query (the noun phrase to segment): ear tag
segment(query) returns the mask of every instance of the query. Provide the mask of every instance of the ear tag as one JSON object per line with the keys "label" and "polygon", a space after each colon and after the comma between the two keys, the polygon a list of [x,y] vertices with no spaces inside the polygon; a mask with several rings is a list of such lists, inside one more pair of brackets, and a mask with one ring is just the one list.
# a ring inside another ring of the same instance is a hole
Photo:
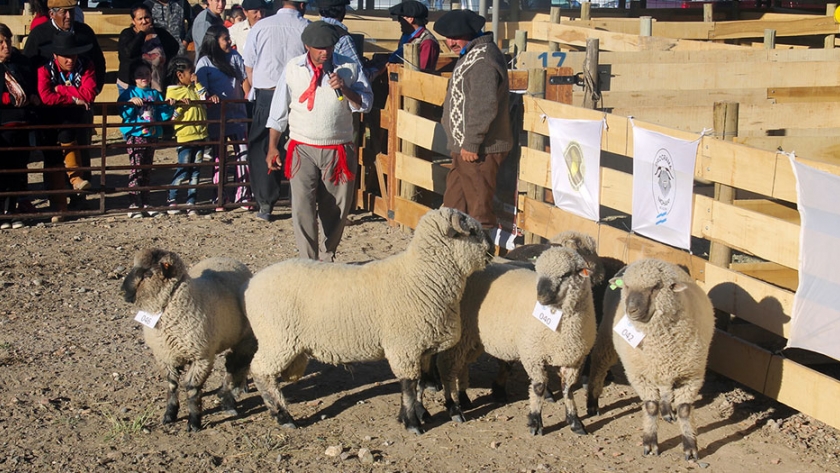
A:
{"label": "ear tag", "polygon": [[559,309],[554,307],[546,306],[538,302],[536,302],[532,315],[544,325],[553,331],[555,331],[559,325],[562,315],[562,311]]}
{"label": "ear tag", "polygon": [[637,329],[632,323],[626,313],[618,322],[613,329],[614,332],[626,342],[634,348],[637,348],[645,336],[645,334]]}
{"label": "ear tag", "polygon": [[614,283],[609,286],[611,290],[615,290],[616,288],[623,287],[623,280],[621,279],[616,279]]}
{"label": "ear tag", "polygon": [[155,328],[155,327],[162,315],[162,313],[153,314],[143,311],[138,311],[137,315],[135,316],[134,320],[150,328]]}

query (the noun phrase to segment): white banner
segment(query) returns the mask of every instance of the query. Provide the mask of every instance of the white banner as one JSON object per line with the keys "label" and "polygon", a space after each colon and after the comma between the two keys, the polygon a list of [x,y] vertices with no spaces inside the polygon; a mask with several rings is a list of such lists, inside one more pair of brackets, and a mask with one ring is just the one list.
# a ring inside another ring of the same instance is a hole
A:
{"label": "white banner", "polygon": [[595,221],[599,221],[601,135],[603,128],[603,120],[573,120],[548,118],[551,152],[551,178],[554,201],[556,206],[574,214]]}
{"label": "white banner", "polygon": [[795,295],[788,346],[815,351],[840,360],[840,274],[838,263],[840,259],[840,211],[837,207],[837,198],[840,194],[840,177],[797,162],[791,156],[791,161],[797,181],[797,204],[800,215],[799,274],[799,285]]}
{"label": "white banner", "polygon": [[633,125],[634,150],[633,174],[632,230],[655,240],[684,249],[690,249],[693,181],[695,161],[699,140],[686,141],[641,128]]}

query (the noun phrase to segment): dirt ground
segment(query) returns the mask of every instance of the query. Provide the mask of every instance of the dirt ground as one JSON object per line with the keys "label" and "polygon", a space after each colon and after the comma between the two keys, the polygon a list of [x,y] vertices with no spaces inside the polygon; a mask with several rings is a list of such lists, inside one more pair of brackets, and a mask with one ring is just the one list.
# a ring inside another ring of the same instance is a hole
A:
{"label": "dirt ground", "polygon": [[[449,422],[439,393],[426,395],[426,406],[434,417],[420,437],[406,432],[396,420],[400,390],[385,362],[334,367],[312,362],[306,378],[286,388],[291,412],[303,427],[285,431],[270,418],[253,386],[240,400],[240,417],[224,416],[212,391],[205,396],[205,430],[187,433],[184,404],[178,423],[162,425],[165,381],[143,341],[141,327],[133,318],[136,311],[121,299],[118,289],[136,250],[153,245],[178,252],[189,265],[212,255],[238,258],[255,271],[295,254],[288,209],[277,209],[282,218],[269,224],[255,219],[252,213],[236,211],[191,217],[183,215],[136,219],[115,215],[0,232],[3,257],[0,270],[0,471],[219,471],[240,472],[273,471],[314,472],[329,471],[420,472],[437,471],[562,472],[599,471],[840,472],[840,432],[752,392],[711,372],[695,406],[701,462],[684,461],[677,426],[660,422],[660,457],[642,457],[640,404],[631,387],[615,383],[606,387],[601,417],[585,417],[583,394],[576,397],[589,436],[577,436],[566,427],[562,404],[547,404],[544,411],[545,435],[532,438],[526,426],[527,380],[520,366],[514,370],[509,386],[512,402],[500,406],[489,402],[489,387],[497,365],[485,358],[471,368],[474,387],[469,393],[477,406],[462,425]],[[409,237],[369,214],[354,214],[338,256],[344,262],[384,258],[405,248]],[[221,362],[206,386],[213,391],[220,385]]]}

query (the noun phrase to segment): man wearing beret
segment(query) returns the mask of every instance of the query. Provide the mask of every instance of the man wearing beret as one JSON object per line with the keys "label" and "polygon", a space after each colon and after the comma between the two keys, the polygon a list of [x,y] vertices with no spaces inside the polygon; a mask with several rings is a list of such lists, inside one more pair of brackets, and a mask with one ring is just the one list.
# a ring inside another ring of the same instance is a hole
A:
{"label": "man wearing beret", "polygon": [[454,10],[443,15],[435,24],[435,31],[445,37],[447,46],[454,52],[460,54],[449,83],[445,99],[442,123],[447,134],[449,148],[452,154],[453,166],[448,175],[443,205],[461,210],[478,220],[486,230],[497,227],[498,223],[493,208],[493,198],[495,191],[498,168],[512,146],[512,134],[508,111],[509,85],[505,58],[493,40],[493,35],[480,32],[485,22],[484,18],[469,10]]}
{"label": "man wearing beret", "polygon": [[256,23],[252,28],[244,51],[240,51],[243,57],[246,68],[246,72],[254,90],[254,110],[249,133],[249,149],[248,158],[250,169],[252,192],[259,207],[257,218],[270,222],[273,207],[280,197],[281,173],[269,173],[266,167],[266,154],[268,150],[269,134],[266,125],[275,89],[286,65],[291,59],[307,52],[300,37],[310,21],[302,17],[306,7],[306,2],[283,0],[282,7],[275,14]]}
{"label": "man wearing beret", "polygon": [[406,0],[389,8],[389,12],[393,19],[399,22],[402,34],[397,50],[388,58],[390,63],[402,64],[404,60],[404,44],[419,44],[420,50],[420,63],[416,65],[423,71],[434,71],[440,52],[440,46],[437,39],[425,26],[428,20],[428,8],[421,2],[414,0]]}
{"label": "man wearing beret", "polygon": [[[286,66],[274,96],[267,125],[270,129],[269,150],[266,160],[269,169],[276,172],[284,169],[292,190],[292,215],[296,244],[301,256],[316,260],[333,261],[352,204],[358,160],[354,141],[352,113],[370,111],[372,95],[369,83],[356,61],[332,52],[342,34],[338,27],[319,20],[308,25],[301,36],[308,52],[291,60]],[[288,126],[289,140],[285,161],[281,166],[278,148],[281,135]],[[319,238],[319,222],[324,234]]]}
{"label": "man wearing beret", "polygon": [[351,58],[361,66],[362,62],[359,56],[352,38],[347,32],[347,28],[342,22],[346,14],[346,6],[350,4],[350,0],[319,0],[318,4],[321,20],[336,27],[341,29],[341,36],[334,48],[334,53],[343,56]]}
{"label": "man wearing beret", "polygon": [[265,16],[267,6],[264,0],[244,0],[241,5],[247,21],[241,21],[232,25],[229,29],[229,33],[232,45],[236,47],[238,51],[244,51],[248,35],[252,27]]}

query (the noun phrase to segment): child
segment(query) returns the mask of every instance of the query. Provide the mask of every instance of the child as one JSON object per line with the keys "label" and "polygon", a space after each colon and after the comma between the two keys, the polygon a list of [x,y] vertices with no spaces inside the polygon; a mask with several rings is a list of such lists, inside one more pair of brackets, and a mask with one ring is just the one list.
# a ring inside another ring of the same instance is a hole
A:
{"label": "child", "polygon": [[[79,107],[63,107],[52,115],[51,124],[57,125],[56,129],[45,132],[49,135],[47,145],[56,141],[64,148],[63,153],[64,163],[70,183],[75,190],[89,190],[92,184],[83,177],[83,172],[74,169],[79,167],[80,157],[80,150],[76,149],[77,143],[77,133],[85,133],[84,129],[62,128],[62,125],[84,123],[84,115],[97,95],[95,73],[93,64],[85,58],[78,56],[92,49],[92,44],[77,43],[75,35],[69,32],[59,31],[54,36],[50,49],[54,58],[38,69],[38,93],[43,104],[48,106],[63,105],[75,105]],[[48,189],[62,189],[65,185],[62,174],[50,172],[45,175]],[[56,210],[63,211],[67,209],[66,195],[50,194],[52,207]],[[57,163],[47,163],[51,166]]]}
{"label": "child", "polygon": [[[209,27],[199,50],[199,59],[196,65],[198,82],[206,87],[207,94],[224,100],[244,99],[251,87],[247,78],[244,62],[240,54],[231,48],[231,42],[228,30],[219,24]],[[247,135],[246,125],[244,121],[239,122],[235,120],[248,118],[244,103],[225,103],[225,116],[224,137],[235,142],[243,142]],[[233,144],[234,160],[242,163],[235,166],[236,180],[241,185],[236,188],[235,202],[241,204],[251,201],[248,170],[247,159],[247,145],[243,143]],[[209,126],[209,135],[211,140],[218,141],[220,137],[220,125],[212,122]],[[211,121],[220,119],[220,106],[210,106],[208,110],[208,116]],[[220,157],[218,149],[214,148],[215,162],[224,164],[226,151]],[[227,198],[217,198],[217,211],[225,210],[223,206]],[[219,184],[219,166],[215,170],[213,182]]]}
{"label": "child", "polygon": [[[203,86],[195,82],[195,69],[191,60],[183,56],[179,56],[172,59],[168,68],[168,75],[169,85],[166,91],[166,99],[172,103],[177,100],[182,104],[176,106],[171,120],[188,122],[197,121],[203,121],[207,119],[207,113],[204,105],[190,105],[190,101],[203,100],[205,93]],[[179,145],[177,149],[179,164],[185,165],[199,163],[203,159],[204,145],[199,143],[209,138],[206,124],[176,124],[174,128],[177,141]],[[183,166],[176,169],[171,185],[176,186],[181,185],[183,180],[188,179],[191,187],[187,191],[187,205],[195,205],[200,171],[199,167],[189,166]],[[174,215],[181,212],[177,208],[176,200],[178,189],[169,189],[168,205],[170,206],[169,214]],[[190,209],[188,215],[198,215],[196,210]],[[208,99],[218,104],[218,97],[212,97]]]}
{"label": "child", "polygon": [[[154,105],[150,102],[161,102],[165,100],[160,92],[152,88],[152,71],[150,65],[141,60],[131,63],[129,75],[134,84],[121,93],[118,102],[130,102],[134,105],[124,105],[120,107],[120,114],[126,126],[120,128],[129,146],[127,150],[131,166],[152,165],[155,150],[154,146],[162,135],[162,127],[158,125],[149,126],[148,123],[170,120],[172,113],[171,107],[164,105]],[[143,217],[143,212],[139,209],[149,207],[149,190],[137,191],[129,191],[130,209],[138,209],[128,212],[129,219]],[[129,188],[149,186],[151,169],[141,169],[131,168],[128,184]],[[148,211],[149,216],[154,216],[158,212]]]}

